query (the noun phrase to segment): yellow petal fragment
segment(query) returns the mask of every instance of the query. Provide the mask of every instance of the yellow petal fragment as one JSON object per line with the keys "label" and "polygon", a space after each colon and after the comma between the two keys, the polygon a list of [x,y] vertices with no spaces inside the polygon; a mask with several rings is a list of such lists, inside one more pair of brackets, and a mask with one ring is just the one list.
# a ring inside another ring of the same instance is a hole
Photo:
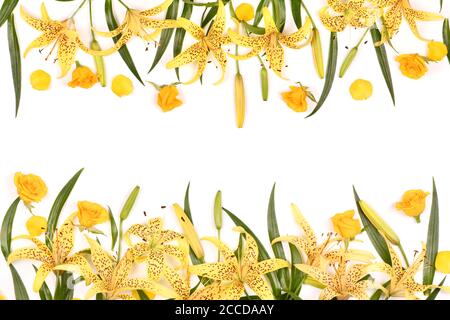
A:
{"label": "yellow petal fragment", "polygon": [[230,263],[237,265],[237,260],[233,251],[224,243],[216,238],[212,237],[205,237],[201,239],[208,241],[212,243],[217,247],[221,254],[225,262]]}
{"label": "yellow petal fragment", "polygon": [[44,47],[46,46],[53,42],[58,36],[58,34],[46,33],[44,33],[32,41],[28,46],[24,52],[24,56],[25,58],[31,49]]}
{"label": "yellow petal fragment", "polygon": [[264,20],[265,32],[267,34],[275,33],[279,33],[278,29],[274,21],[268,8],[264,6],[263,11],[263,16]]}
{"label": "yellow petal fragment", "polygon": [[52,265],[46,264],[48,263],[43,263],[38,269],[36,273],[35,279],[33,285],[33,291],[35,292],[39,292],[39,291],[42,286],[48,275],[52,270]]}
{"label": "yellow petal fragment", "polygon": [[331,275],[326,272],[323,271],[316,267],[311,266],[304,264],[296,264],[295,267],[299,269],[301,271],[312,277],[312,278],[326,286],[333,286],[333,279]]}
{"label": "yellow petal fragment", "polygon": [[166,266],[164,266],[163,270],[163,274],[164,278],[168,281],[173,289],[174,289],[178,296],[177,298],[180,299],[184,299],[182,300],[188,299],[190,294],[190,290],[189,283],[177,272],[173,268]]}
{"label": "yellow petal fragment", "polygon": [[308,222],[301,212],[297,205],[291,203],[291,207],[292,213],[297,224],[298,224],[305,234],[307,242],[309,247],[308,251],[311,251],[315,249],[317,245],[317,241],[316,236],[313,230]]}
{"label": "yellow petal fragment", "polygon": [[45,252],[41,250],[34,248],[21,248],[23,249],[18,249],[14,251],[8,256],[7,263],[10,264],[16,261],[21,260],[33,260],[40,261],[44,263],[53,263],[53,258],[50,254],[50,256]]}
{"label": "yellow petal fragment", "polygon": [[158,14],[164,11],[172,4],[173,0],[165,0],[164,2],[157,6],[147,10],[140,12],[141,15],[148,16],[153,16]]}
{"label": "yellow petal fragment", "polygon": [[189,20],[181,17],[177,20],[179,27],[183,28],[185,30],[190,34],[197,40],[202,40],[205,36],[205,34],[202,28],[197,25]]}
{"label": "yellow petal fragment", "polygon": [[286,36],[281,34],[279,37],[279,41],[283,44],[291,48],[297,49],[300,47],[296,44],[299,42],[306,39],[311,32],[311,21],[309,17],[308,17],[302,27],[296,31],[296,32]]}
{"label": "yellow petal fragment", "polygon": [[71,251],[74,245],[74,228],[73,221],[75,214],[70,215],[64,222],[62,226],[58,229],[55,235],[52,247],[54,256],[57,257],[58,261],[64,261]]}
{"label": "yellow petal fragment", "polygon": [[216,49],[218,48],[220,49],[223,43],[223,35],[225,28],[225,13],[224,6],[221,0],[218,0],[218,10],[215,18],[210,30],[209,31],[207,36],[209,44],[211,45],[211,47]]}
{"label": "yellow petal fragment", "polygon": [[235,264],[229,263],[217,262],[219,263],[208,263],[191,266],[189,268],[190,273],[198,275],[207,277],[211,279],[216,280],[228,281],[233,280],[237,272]]}
{"label": "yellow petal fragment", "polygon": [[120,288],[116,288],[117,291],[121,291],[140,290],[147,290],[155,294],[168,298],[176,298],[177,294],[172,290],[160,284],[150,281],[143,279],[126,279]]}
{"label": "yellow petal fragment", "polygon": [[273,300],[274,298],[271,290],[270,287],[265,280],[264,280],[259,276],[250,276],[252,277],[247,277],[246,282],[247,284],[255,293],[257,295],[263,300]]}
{"label": "yellow petal fragment", "polygon": [[103,280],[107,283],[111,282],[113,274],[114,267],[112,258],[110,256],[96,241],[86,237],[91,249],[91,253],[92,261],[98,273]]}
{"label": "yellow petal fragment", "polygon": [[258,275],[262,275],[271,272],[284,268],[289,267],[289,263],[286,261],[282,259],[270,259],[262,261],[261,261],[256,264],[256,272]]}

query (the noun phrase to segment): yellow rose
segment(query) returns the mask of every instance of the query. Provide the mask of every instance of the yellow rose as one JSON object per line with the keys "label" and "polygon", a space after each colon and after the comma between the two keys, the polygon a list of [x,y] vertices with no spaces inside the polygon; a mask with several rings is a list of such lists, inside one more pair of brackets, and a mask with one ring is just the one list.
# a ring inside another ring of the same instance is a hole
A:
{"label": "yellow rose", "polygon": [[17,192],[20,198],[25,204],[29,204],[32,202],[37,202],[41,201],[44,196],[46,195],[48,190],[46,185],[42,179],[39,176],[31,174],[24,174],[17,172],[14,177],[14,182],[17,189]]}
{"label": "yellow rose", "polygon": [[307,92],[306,89],[302,86],[290,86],[290,91],[284,92],[282,94],[282,98],[283,100],[288,106],[289,107],[296,112],[303,112],[307,111],[307,109],[308,105],[306,100],[307,96]]}
{"label": "yellow rose", "polygon": [[448,53],[448,49],[446,45],[444,43],[435,41],[429,41],[428,44],[428,51],[427,56],[430,60],[435,61],[439,61],[446,57]]}
{"label": "yellow rose", "polygon": [[123,75],[118,75],[112,79],[111,90],[118,96],[120,97],[130,95],[133,91],[134,89],[132,81],[127,77]]}
{"label": "yellow rose", "polygon": [[51,82],[51,76],[46,72],[42,70],[37,70],[33,72],[32,72],[30,76],[30,83],[33,89],[42,91],[45,90],[49,89]]}
{"label": "yellow rose", "polygon": [[77,216],[79,221],[82,226],[86,228],[90,228],[95,225],[103,223],[109,221],[109,213],[105,208],[98,204],[92,202],[86,201],[79,201],[78,204],[78,209]]}
{"label": "yellow rose", "polygon": [[254,9],[252,5],[248,3],[242,3],[237,7],[235,11],[237,19],[241,21],[245,21],[245,22],[249,21],[254,18]]}
{"label": "yellow rose", "polygon": [[177,97],[179,93],[177,87],[173,85],[169,85],[161,88],[159,92],[157,102],[161,109],[165,112],[170,111],[177,107],[181,106],[184,103],[179,99]]}
{"label": "yellow rose", "polygon": [[28,219],[26,223],[26,227],[30,236],[34,237],[38,237],[39,236],[47,231],[47,222],[46,218],[41,216],[34,215]]}
{"label": "yellow rose", "polygon": [[430,194],[421,190],[407,190],[403,195],[401,201],[396,203],[395,206],[397,209],[403,211],[407,215],[413,217],[418,217],[424,211],[426,204],[426,197]]}
{"label": "yellow rose", "polygon": [[355,214],[354,210],[349,210],[342,213],[338,213],[331,218],[335,232],[339,234],[342,238],[351,239],[361,232],[361,225],[359,220],[353,218],[354,214]]}
{"label": "yellow rose", "polygon": [[403,75],[412,79],[418,79],[422,77],[428,70],[424,59],[417,54],[403,54],[396,56],[396,60],[400,65],[400,70]]}
{"label": "yellow rose", "polygon": [[77,65],[76,69],[72,72],[72,79],[68,84],[71,88],[80,87],[86,89],[90,88],[97,83],[98,79],[97,75],[91,71],[88,67]]}
{"label": "yellow rose", "polygon": [[368,81],[363,79],[356,79],[351,85],[349,89],[351,95],[354,100],[365,100],[369,98],[372,94],[373,89],[372,86],[371,82]]}
{"label": "yellow rose", "polygon": [[447,274],[450,274],[450,251],[442,251],[437,254],[435,262],[435,267],[439,272]]}

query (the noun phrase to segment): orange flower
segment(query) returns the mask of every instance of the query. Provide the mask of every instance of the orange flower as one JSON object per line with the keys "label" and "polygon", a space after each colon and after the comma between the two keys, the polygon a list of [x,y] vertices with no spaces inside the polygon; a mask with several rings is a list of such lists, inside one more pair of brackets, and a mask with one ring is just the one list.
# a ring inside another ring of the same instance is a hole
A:
{"label": "orange flower", "polygon": [[306,99],[308,96],[307,90],[302,86],[290,86],[290,91],[285,92],[281,93],[283,101],[287,104],[289,108],[296,112],[303,112],[307,111],[308,104],[307,103]]}
{"label": "orange flower", "polygon": [[163,87],[159,90],[157,102],[160,107],[164,113],[165,112],[170,111],[177,107],[181,106],[184,103],[179,99],[177,97],[179,93],[179,92],[176,86],[172,85],[168,85]]}
{"label": "orange flower", "polygon": [[396,61],[400,63],[400,70],[403,75],[412,79],[418,79],[422,77],[428,70],[425,62],[423,58],[417,54],[402,54],[396,57]]}
{"label": "orange flower", "polygon": [[91,71],[88,67],[83,66],[77,63],[77,67],[76,68],[72,73],[72,79],[68,84],[71,88],[80,87],[86,89],[90,88],[97,83],[98,79],[97,75]]}

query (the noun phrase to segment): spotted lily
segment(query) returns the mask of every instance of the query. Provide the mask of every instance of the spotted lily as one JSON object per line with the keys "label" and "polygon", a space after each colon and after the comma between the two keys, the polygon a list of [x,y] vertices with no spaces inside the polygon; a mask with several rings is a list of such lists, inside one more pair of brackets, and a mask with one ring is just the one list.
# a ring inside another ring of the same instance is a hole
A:
{"label": "spotted lily", "polygon": [[184,18],[177,19],[179,27],[184,29],[198,41],[187,49],[178,55],[172,60],[167,63],[166,67],[170,69],[180,67],[193,62],[197,62],[197,72],[193,78],[184,84],[190,84],[198,80],[203,73],[206,67],[210,53],[211,53],[221,66],[221,78],[214,84],[218,84],[223,81],[227,63],[226,54],[221,47],[229,42],[229,37],[224,35],[225,25],[225,12],[223,4],[221,0],[219,0],[217,14],[207,35],[201,27]]}
{"label": "spotted lily", "polygon": [[[73,220],[76,214],[75,212],[67,219],[55,234],[51,247],[48,246],[37,238],[29,238],[33,243],[35,247],[18,249],[12,252],[8,257],[7,262],[12,263],[19,260],[33,260],[42,262],[37,271],[33,286],[33,291],[38,292],[50,272],[60,270],[58,267],[64,264],[70,264],[75,266],[84,272],[87,272],[90,268],[88,263],[84,257],[79,253],[70,255],[74,245],[74,227]],[[89,284],[89,278],[85,281]]]}
{"label": "spotted lily", "polygon": [[411,30],[416,37],[422,40],[426,40],[419,33],[416,23],[417,20],[422,21],[431,21],[444,19],[441,15],[419,10],[413,9],[408,0],[369,0],[375,5],[385,11],[383,15],[383,28],[381,41],[378,43],[381,44],[391,39],[399,30],[403,17],[406,20]]}
{"label": "spotted lily", "polygon": [[55,47],[58,47],[57,53],[57,57],[61,70],[61,77],[64,77],[69,71],[75,61],[75,56],[78,49],[79,48],[86,51],[90,51],[81,41],[78,33],[75,28],[73,20],[69,18],[69,19],[61,21],[52,20],[49,16],[44,3],[41,4],[41,19],[36,18],[28,14],[23,7],[20,8],[20,12],[22,19],[35,29],[43,33],[40,36],[31,42],[24,52],[25,57],[31,49],[44,47],[54,42],[54,45],[49,55],[51,54]]}
{"label": "spotted lily", "polygon": [[[147,224],[138,224],[132,225],[128,231],[126,232],[124,237],[126,241],[131,248],[131,251],[137,260],[146,262],[147,266],[148,278],[154,280],[159,280],[165,261],[165,257],[166,255],[174,257],[182,261],[187,259],[185,252],[177,246],[170,243],[176,240],[185,240],[182,234],[169,230],[163,230],[162,227],[163,223],[161,218],[157,218],[153,219],[150,219]],[[136,244],[133,244],[130,238],[131,234],[138,237],[143,241]]]}
{"label": "spotted lily", "polygon": [[377,16],[376,14],[376,10],[365,6],[365,0],[327,0],[327,5],[320,10],[319,16],[324,26],[329,30],[333,32],[341,32],[349,25],[356,28],[361,28],[370,26],[374,23]]}
{"label": "spotted lily", "polygon": [[[120,36],[113,47],[100,51],[96,51],[90,50],[89,53],[102,56],[111,54],[119,50],[124,45],[134,36],[141,38],[146,41],[155,40],[163,28],[173,28],[177,27],[177,21],[168,19],[164,20],[156,20],[149,17],[159,14],[168,8],[174,0],[166,0],[161,4],[153,8],[147,10],[141,11],[133,9],[127,9],[124,21],[119,27],[109,32],[103,32],[96,30],[94,31],[101,36],[110,37]],[[146,29],[155,29],[150,34]]]}
{"label": "spotted lily", "polygon": [[290,266],[287,261],[280,259],[269,259],[258,262],[258,248],[255,240],[241,228],[236,228],[235,230],[246,235],[246,242],[240,260],[236,257],[233,251],[222,242],[212,237],[203,238],[214,244],[219,250],[224,260],[216,263],[208,263],[192,266],[188,269],[190,273],[206,277],[217,281],[221,281],[220,286],[216,287],[210,294],[216,298],[235,300],[240,298],[243,295],[246,285],[256,294],[262,299],[273,300],[273,295],[269,286],[262,276],[267,273]]}
{"label": "spotted lily", "polygon": [[232,30],[228,30],[228,34],[232,42],[238,45],[250,48],[252,49],[249,53],[242,55],[234,55],[230,54],[234,59],[241,60],[250,58],[257,55],[264,50],[265,52],[271,68],[278,76],[282,77],[281,73],[284,66],[284,50],[282,46],[283,45],[289,48],[298,49],[309,43],[309,40],[300,45],[298,43],[306,39],[311,32],[311,22],[308,17],[303,26],[294,33],[287,35],[280,33],[268,9],[269,8],[263,8],[263,14],[265,26],[265,32],[263,35],[255,36],[248,36],[242,35]]}

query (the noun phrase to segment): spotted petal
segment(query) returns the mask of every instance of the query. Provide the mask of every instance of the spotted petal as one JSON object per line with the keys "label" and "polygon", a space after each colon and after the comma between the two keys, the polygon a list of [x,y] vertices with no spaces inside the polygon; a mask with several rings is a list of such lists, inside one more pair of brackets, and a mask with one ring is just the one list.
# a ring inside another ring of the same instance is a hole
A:
{"label": "spotted petal", "polygon": [[35,292],[39,292],[40,288],[41,288],[49,273],[52,271],[53,267],[52,265],[45,263],[43,263],[38,269],[36,273],[35,279],[33,285],[33,291]]}

